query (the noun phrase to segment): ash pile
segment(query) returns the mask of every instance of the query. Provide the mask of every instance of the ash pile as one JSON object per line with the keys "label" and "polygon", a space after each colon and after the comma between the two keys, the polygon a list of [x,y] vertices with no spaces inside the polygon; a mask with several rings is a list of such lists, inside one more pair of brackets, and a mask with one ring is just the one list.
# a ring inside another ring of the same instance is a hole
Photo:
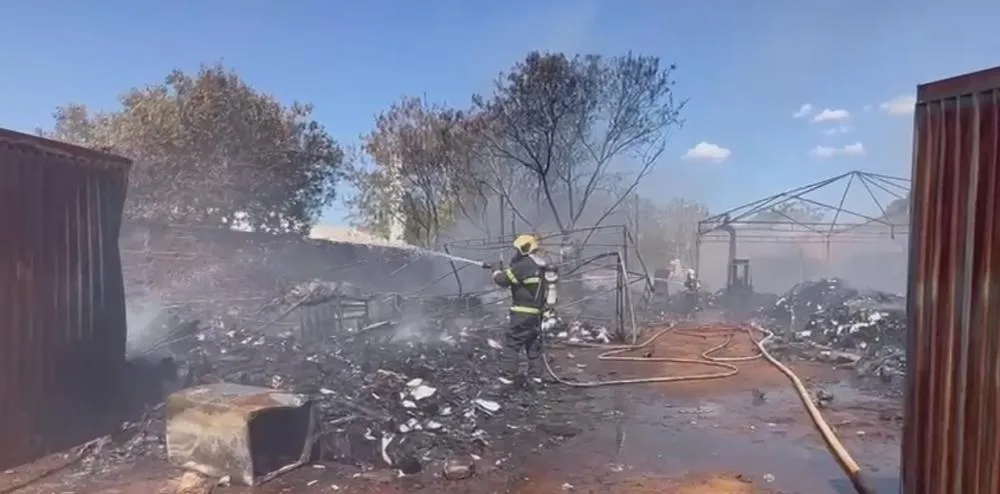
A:
{"label": "ash pile", "polygon": [[761,317],[771,328],[785,329],[778,353],[791,354],[855,366],[861,376],[877,376],[884,381],[892,381],[903,374],[905,366],[906,311],[905,296],[871,290],[860,290],[849,286],[844,280],[837,278],[825,278],[819,280],[800,283],[779,298],[777,302],[760,310]]}
{"label": "ash pile", "polygon": [[[146,370],[135,375],[159,375],[163,386],[145,394],[159,396],[190,386],[222,382],[275,389],[310,396],[319,417],[315,459],[368,469],[391,467],[412,475],[432,463],[445,463],[454,458],[490,458],[502,464],[508,446],[520,435],[540,429],[568,430],[566,404],[573,388],[545,386],[538,389],[514,388],[500,377],[499,353],[506,312],[503,304],[486,303],[478,296],[408,299],[398,296],[370,298],[391,302],[395,319],[317,331],[318,323],[286,325],[280,318],[350,292],[351,297],[360,297],[358,291],[318,281],[289,289],[253,313],[226,313],[219,317],[194,320],[177,311],[160,321],[162,338],[140,350],[133,349],[132,365]],[[139,421],[124,424],[120,435],[103,453],[86,461],[93,468],[107,468],[145,458],[166,458],[162,405],[149,408]],[[137,383],[134,388],[151,389],[147,382]],[[568,435],[561,431],[547,436]]]}

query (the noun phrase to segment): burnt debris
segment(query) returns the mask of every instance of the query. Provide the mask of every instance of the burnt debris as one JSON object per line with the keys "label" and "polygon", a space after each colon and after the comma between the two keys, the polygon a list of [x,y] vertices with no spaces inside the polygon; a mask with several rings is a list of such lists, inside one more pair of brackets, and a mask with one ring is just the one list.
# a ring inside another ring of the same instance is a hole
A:
{"label": "burnt debris", "polygon": [[[460,307],[467,314],[436,318],[413,316],[330,332],[319,338],[274,324],[264,324],[306,297],[312,303],[318,288],[273,305],[270,317],[251,311],[225,310],[226,318],[201,317],[195,325],[178,312],[163,322],[170,343],[137,352],[136,366],[153,369],[143,374],[146,383],[156,379],[155,396],[185,387],[217,383],[259,387],[306,396],[312,401],[317,423],[312,461],[339,463],[365,469],[392,468],[407,474],[422,472],[432,462],[438,475],[444,469],[451,476],[471,475],[472,470],[445,466],[459,458],[492,457],[501,462],[507,442],[523,434],[535,434],[537,424],[553,422],[551,407],[565,415],[566,401],[558,397],[578,392],[566,387],[516,387],[501,378],[498,356],[505,312],[489,310],[477,299],[443,300],[440,296],[424,304],[436,309]],[[90,468],[109,468],[141,458],[166,459],[163,407],[148,393],[142,397],[148,408],[132,421],[127,422],[104,449],[84,462]],[[540,430],[544,437],[555,437]]]}
{"label": "burnt debris", "polygon": [[765,325],[779,330],[779,340],[775,344],[775,353],[819,360],[839,365],[849,365],[856,369],[860,377],[877,378],[879,382],[900,384],[905,367],[906,306],[904,296],[884,292],[857,289],[849,286],[843,279],[825,278],[819,280],[800,283],[778,299],[775,304],[759,309],[759,316]]}

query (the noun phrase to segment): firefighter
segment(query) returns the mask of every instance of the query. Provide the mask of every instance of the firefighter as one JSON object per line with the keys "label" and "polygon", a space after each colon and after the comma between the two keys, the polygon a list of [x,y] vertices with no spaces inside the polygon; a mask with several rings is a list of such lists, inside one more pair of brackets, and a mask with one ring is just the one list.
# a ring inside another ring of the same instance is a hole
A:
{"label": "firefighter", "polygon": [[686,278],[684,284],[685,288],[689,291],[697,293],[700,288],[700,284],[697,279],[694,269],[688,269],[686,273]]}
{"label": "firefighter", "polygon": [[[539,241],[534,235],[520,235],[514,241],[515,252],[507,268],[501,264],[483,266],[492,270],[493,281],[499,286],[509,288],[512,296],[512,304],[509,311],[510,325],[506,334],[501,360],[505,377],[519,385],[538,383],[542,382],[543,373],[541,321],[546,307],[546,273],[549,264],[539,254]],[[528,364],[528,374],[526,379],[519,374],[519,358],[522,350],[526,353]]]}
{"label": "firefighter", "polygon": [[693,269],[688,269],[684,285],[686,289],[686,297],[687,301],[685,309],[685,312],[688,317],[693,317],[695,313],[699,310],[699,300],[700,284]]}

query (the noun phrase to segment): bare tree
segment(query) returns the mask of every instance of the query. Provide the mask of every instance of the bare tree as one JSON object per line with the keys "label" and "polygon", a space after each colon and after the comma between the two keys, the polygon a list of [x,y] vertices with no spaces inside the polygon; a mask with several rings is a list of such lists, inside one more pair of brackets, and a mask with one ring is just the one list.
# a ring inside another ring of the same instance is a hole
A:
{"label": "bare tree", "polygon": [[[484,113],[479,112],[471,115],[468,124],[471,134],[470,148],[473,165],[470,176],[474,177],[476,194],[468,197],[459,203],[464,216],[478,227],[489,238],[493,238],[493,230],[496,222],[506,224],[509,219],[532,228],[537,222],[537,214],[533,215],[530,206],[537,205],[538,196],[535,176],[518,163],[494,151],[491,146],[497,123]],[[525,204],[526,199],[534,204]],[[489,213],[497,213],[492,218]]]}
{"label": "bare tree", "polygon": [[531,187],[517,191],[545,205],[558,229],[565,234],[579,225],[597,192],[614,196],[606,209],[598,214],[592,225],[599,225],[632,193],[643,178],[649,174],[665,147],[670,130],[679,125],[683,103],[674,99],[673,65],[663,66],[657,57],[628,55],[609,59],[594,55],[570,58],[562,54],[530,53],[497,81],[492,95],[474,97],[474,105],[489,120],[488,131],[484,133],[491,152],[501,160],[523,168],[531,178]]}
{"label": "bare tree", "polygon": [[127,217],[268,231],[293,231],[305,234],[335,196],[335,187],[341,175],[344,152],[311,116],[311,106],[296,103],[285,107],[273,97],[255,90],[230,70],[218,65],[203,68],[195,76],[174,70],[163,83],[131,90],[121,97],[122,109],[107,113],[91,113],[83,105],[71,104],[57,110],[55,127],[45,135],[92,147],[109,149],[135,159],[126,208]]}
{"label": "bare tree", "polygon": [[462,208],[475,204],[482,192],[471,166],[471,135],[465,123],[466,117],[462,112],[441,106],[431,105],[419,98],[403,99],[378,116],[374,130],[364,138],[364,149],[371,159],[369,163],[352,171],[350,178],[360,192],[349,202],[356,222],[378,233],[386,234],[393,221],[403,222],[406,241],[429,247],[437,246],[442,233],[453,225]]}

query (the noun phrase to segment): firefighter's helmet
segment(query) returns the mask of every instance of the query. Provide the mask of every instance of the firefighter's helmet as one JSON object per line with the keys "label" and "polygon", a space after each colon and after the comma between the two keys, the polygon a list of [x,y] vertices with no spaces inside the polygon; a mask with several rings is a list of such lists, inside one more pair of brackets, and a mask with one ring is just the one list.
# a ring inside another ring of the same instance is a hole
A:
{"label": "firefighter's helmet", "polygon": [[514,247],[522,254],[525,255],[531,254],[537,251],[539,247],[539,241],[534,235],[526,234],[521,234],[513,242]]}

